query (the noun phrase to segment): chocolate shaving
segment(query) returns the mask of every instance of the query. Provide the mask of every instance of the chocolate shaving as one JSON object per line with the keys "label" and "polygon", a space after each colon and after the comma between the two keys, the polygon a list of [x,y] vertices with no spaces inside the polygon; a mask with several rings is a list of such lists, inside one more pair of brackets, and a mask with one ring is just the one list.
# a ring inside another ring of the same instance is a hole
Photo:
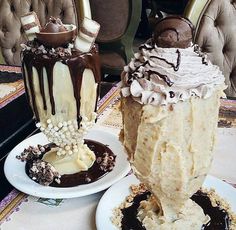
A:
{"label": "chocolate shaving", "polygon": [[175,97],[175,93],[173,91],[169,91],[170,97],[170,98],[174,98]]}
{"label": "chocolate shaving", "polygon": [[207,65],[208,65],[207,56],[207,54],[201,51],[201,49],[198,45],[194,45],[194,52],[198,54],[202,59],[202,64]]}

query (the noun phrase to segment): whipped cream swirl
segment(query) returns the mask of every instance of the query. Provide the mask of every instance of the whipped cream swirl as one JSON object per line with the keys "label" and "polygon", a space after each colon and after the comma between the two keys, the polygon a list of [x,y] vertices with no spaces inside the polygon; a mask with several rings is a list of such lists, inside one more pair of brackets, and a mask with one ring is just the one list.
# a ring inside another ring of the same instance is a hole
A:
{"label": "whipped cream swirl", "polygon": [[162,48],[149,44],[145,44],[140,47],[140,51],[134,55],[134,57],[128,65],[124,69],[122,76],[123,81],[122,94],[125,98],[131,95],[137,102],[143,104],[162,105],[171,104],[187,100],[192,96],[199,97],[204,99],[210,97],[215,90],[220,89],[225,90],[224,77],[218,66],[214,65],[209,61],[204,53],[202,53],[197,45],[192,46],[185,49],[175,48]]}

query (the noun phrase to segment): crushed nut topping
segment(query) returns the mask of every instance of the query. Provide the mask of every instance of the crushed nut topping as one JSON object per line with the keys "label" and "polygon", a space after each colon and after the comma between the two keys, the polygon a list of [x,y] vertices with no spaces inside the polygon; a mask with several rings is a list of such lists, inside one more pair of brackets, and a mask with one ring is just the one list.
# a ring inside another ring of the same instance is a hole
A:
{"label": "crushed nut topping", "polygon": [[49,57],[57,58],[61,57],[70,56],[72,55],[72,51],[74,46],[71,44],[68,45],[64,47],[52,48],[45,47],[45,46],[40,44],[37,40],[37,39],[32,40],[34,41],[28,41],[27,44],[21,44],[22,50],[25,51],[25,50],[29,52],[36,53],[34,54],[39,55],[41,54],[43,58],[51,58]]}

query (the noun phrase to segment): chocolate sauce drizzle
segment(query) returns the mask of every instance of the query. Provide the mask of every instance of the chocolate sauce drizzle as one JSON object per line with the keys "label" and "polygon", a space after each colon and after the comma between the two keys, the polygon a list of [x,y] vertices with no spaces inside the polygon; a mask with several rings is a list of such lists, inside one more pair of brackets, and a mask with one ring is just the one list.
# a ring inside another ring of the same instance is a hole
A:
{"label": "chocolate sauce drizzle", "polygon": [[43,100],[43,106],[44,110],[47,110],[46,100],[44,87],[42,86],[44,85],[43,80],[44,82],[43,75],[43,70],[42,68],[38,68],[37,66],[37,70],[39,79],[40,91],[41,95],[44,95],[42,96]]}
{"label": "chocolate sauce drizzle", "polygon": [[174,70],[177,71],[179,70],[179,68],[181,61],[181,54],[178,48],[177,51],[176,51],[178,55],[177,60],[177,65],[176,65]]}
{"label": "chocolate sauce drizzle", "polygon": [[[150,59],[157,59],[163,61],[169,65],[175,70],[173,71],[178,71],[181,61],[181,54],[179,49],[177,49],[176,52],[178,54],[177,59],[176,66],[175,64],[170,62],[164,58],[163,58],[156,56],[150,56]],[[164,75],[157,71],[149,70],[145,72],[148,73],[148,78],[150,78],[150,75],[155,74],[157,75],[170,87],[174,84],[167,75]],[[146,61],[137,67],[131,72],[130,71],[127,83],[130,84],[131,84],[132,80],[135,79],[136,79],[136,74],[140,68],[145,66],[148,65],[150,66],[150,62],[148,60]],[[143,49],[150,50],[154,49],[154,45],[153,45],[150,47],[149,47],[145,44],[144,44],[139,47],[139,50]]]}
{"label": "chocolate sauce drizzle", "polygon": [[178,55],[176,65],[175,64],[170,62],[164,58],[163,58],[156,56],[150,56],[150,58],[157,59],[161,60],[165,62],[169,65],[175,70],[173,71],[178,71],[179,69],[179,68],[181,61],[181,54],[178,48],[176,51],[176,52]]}
{"label": "chocolate sauce drizzle", "polygon": [[[151,75],[154,74],[158,75],[168,86],[172,86],[174,84],[169,78],[167,75],[164,75],[156,71],[150,70],[144,72],[148,73],[148,77],[149,79]],[[150,65],[150,63],[148,60],[144,62],[144,63],[137,67],[136,68],[133,72],[129,73],[129,78],[128,83],[131,83],[133,79],[135,79],[136,78],[135,73],[138,72],[139,68],[144,67],[142,66]]]}
{"label": "chocolate sauce drizzle", "polygon": [[147,73],[148,73],[148,77],[149,77],[153,74],[156,74],[157,75],[170,87],[174,84],[169,78],[167,75],[162,74],[159,72],[151,70],[148,70]]}
{"label": "chocolate sauce drizzle", "polygon": [[[225,210],[218,206],[217,207],[213,207],[211,203],[210,199],[207,194],[202,192],[203,191],[199,191],[190,198],[199,205],[203,210],[205,214],[210,216],[211,220],[205,225],[203,225],[201,230],[229,230],[230,224],[230,219],[229,215],[226,210]],[[146,200],[147,200],[151,193],[147,191],[147,192],[137,195],[134,199],[132,205],[127,208],[122,209],[121,212],[122,210],[123,217],[121,221],[121,229],[124,230],[133,230],[131,229],[140,230],[146,230],[146,228],[142,226],[142,224],[137,218],[138,208],[140,205],[141,201]]]}
{"label": "chocolate sauce drizzle", "polygon": [[[77,114],[79,117],[80,105],[80,93],[83,73],[86,68],[91,69],[93,73],[95,78],[95,82],[97,83],[101,80],[100,71],[100,63],[99,56],[97,52],[95,46],[91,51],[87,53],[79,53],[79,51],[74,50],[70,56],[56,56],[48,55],[41,53],[37,54],[37,50],[34,52],[25,50],[23,53],[23,75],[25,80],[27,76],[29,86],[29,90],[26,86],[26,92],[28,100],[31,92],[32,105],[35,116],[38,121],[39,119],[39,115],[35,99],[35,93],[33,81],[33,67],[35,67],[38,73],[40,92],[43,100],[43,104],[44,110],[47,110],[44,80],[45,76],[48,83],[49,89],[49,94],[51,106],[51,114],[55,116],[55,104],[54,97],[57,95],[53,95],[53,80],[60,80],[60,76],[53,76],[53,70],[55,63],[59,61],[68,66],[73,84],[74,91],[74,95],[76,100],[77,106]],[[46,70],[47,76],[43,75],[43,68],[47,69]]]}

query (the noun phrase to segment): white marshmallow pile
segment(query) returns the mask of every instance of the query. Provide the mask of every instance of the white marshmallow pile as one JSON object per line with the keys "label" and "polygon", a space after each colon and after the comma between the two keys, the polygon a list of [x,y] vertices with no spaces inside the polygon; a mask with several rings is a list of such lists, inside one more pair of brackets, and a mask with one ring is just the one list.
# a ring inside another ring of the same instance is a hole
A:
{"label": "white marshmallow pile", "polygon": [[80,123],[80,127],[78,127],[78,123],[76,119],[67,121],[60,122],[56,125],[53,125],[51,119],[48,119],[46,124],[38,123],[36,125],[47,137],[50,142],[54,143],[58,146],[57,155],[60,155],[59,156],[68,154],[71,155],[78,152],[80,147],[84,144],[84,137],[88,132],[89,129],[94,125],[97,114],[94,112],[92,115],[92,119],[90,120],[86,117],[82,117],[82,119]]}
{"label": "white marshmallow pile", "polygon": [[100,28],[100,24],[97,23],[97,22],[85,17],[81,24],[81,26],[79,30],[78,35],[75,41],[75,48],[80,51],[83,52],[89,52],[91,49],[99,32]]}
{"label": "white marshmallow pile", "polygon": [[33,40],[36,36],[35,33],[41,32],[40,31],[41,26],[38,18],[35,12],[30,12],[21,17],[21,23],[24,31],[29,41]]}

